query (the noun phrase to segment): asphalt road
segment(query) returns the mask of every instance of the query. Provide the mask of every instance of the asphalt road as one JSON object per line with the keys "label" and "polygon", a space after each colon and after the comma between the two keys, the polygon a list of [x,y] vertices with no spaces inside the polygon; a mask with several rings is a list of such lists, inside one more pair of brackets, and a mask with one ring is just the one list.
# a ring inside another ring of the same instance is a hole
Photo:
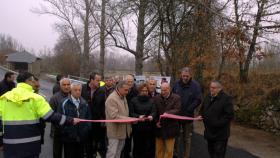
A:
{"label": "asphalt road", "polygon": [[[209,156],[207,150],[207,145],[202,135],[201,135],[194,133],[192,140],[191,154],[191,158],[209,158]],[[52,158],[52,140],[49,136],[50,130],[50,126],[48,122],[47,127],[45,133],[45,143],[42,147],[42,152],[40,156],[40,158]],[[229,146],[226,154],[226,158],[257,158],[257,157],[246,151],[242,149],[234,148]],[[49,81],[44,80],[40,80],[41,87],[40,91],[41,95],[42,93],[46,98],[48,101],[50,97],[51,96],[53,83]],[[5,72],[3,72],[0,68],[0,79],[2,79]],[[0,155],[0,158],[4,156]]]}

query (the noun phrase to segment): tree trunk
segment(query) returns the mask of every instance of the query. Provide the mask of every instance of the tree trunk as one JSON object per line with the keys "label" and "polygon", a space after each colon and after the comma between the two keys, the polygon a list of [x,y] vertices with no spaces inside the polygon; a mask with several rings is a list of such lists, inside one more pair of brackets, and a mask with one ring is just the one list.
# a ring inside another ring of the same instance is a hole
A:
{"label": "tree trunk", "polygon": [[261,4],[259,8],[256,16],[255,27],[253,32],[253,36],[251,42],[247,56],[245,61],[244,66],[240,75],[241,82],[246,83],[248,82],[249,71],[251,60],[252,62],[253,55],[255,52],[256,41],[259,34],[259,26],[262,16],[263,12],[263,8],[265,3],[264,1],[261,1]]}
{"label": "tree trunk", "polygon": [[222,75],[224,66],[225,64],[226,56],[224,52],[222,50],[222,55],[221,62],[219,66],[218,78],[217,76],[218,80],[220,80]]}
{"label": "tree trunk", "polygon": [[157,65],[160,71],[161,76],[164,76],[163,66],[162,63],[161,58],[162,60],[161,56],[161,52],[160,39],[159,42],[158,47],[157,58],[156,59]]}
{"label": "tree trunk", "polygon": [[217,78],[219,79],[217,80],[220,80],[222,75],[225,63],[226,57],[226,53],[224,49],[224,41],[223,43],[224,38],[222,37],[220,38],[221,50],[221,62],[219,66],[218,74]]}
{"label": "tree trunk", "polygon": [[106,0],[102,0],[101,16],[101,20],[100,37],[100,56],[99,67],[101,76],[104,77],[104,73],[105,61],[105,28],[106,30],[105,21],[105,10]]}
{"label": "tree trunk", "polygon": [[145,18],[146,10],[148,2],[145,0],[140,0],[139,9],[138,21],[137,28],[137,41],[136,46],[135,63],[135,71],[136,75],[142,75],[143,73],[143,56],[145,37]]}
{"label": "tree trunk", "polygon": [[143,71],[142,72],[143,66],[143,61],[142,57],[139,57],[135,56],[135,69],[136,75],[142,75]]}
{"label": "tree trunk", "polygon": [[81,61],[80,74],[81,77],[86,77],[88,75],[89,71],[89,55],[90,49],[89,42],[90,44],[89,29],[89,22],[90,8],[90,4],[88,0],[85,0],[86,10],[84,21],[84,48],[82,58],[83,60]]}

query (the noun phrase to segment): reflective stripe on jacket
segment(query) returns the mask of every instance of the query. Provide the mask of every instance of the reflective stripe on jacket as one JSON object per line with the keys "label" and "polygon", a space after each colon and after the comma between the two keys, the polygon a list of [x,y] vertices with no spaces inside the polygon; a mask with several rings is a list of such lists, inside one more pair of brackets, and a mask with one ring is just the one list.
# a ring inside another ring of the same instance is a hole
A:
{"label": "reflective stripe on jacket", "polygon": [[[25,83],[19,83],[16,88],[6,93],[0,97],[0,115],[2,116],[3,134],[3,142],[5,150],[4,153],[4,157],[21,157],[31,155],[39,154],[41,149],[40,138],[41,140],[40,131],[39,119],[42,118],[46,120],[50,118],[54,113],[46,100],[41,96],[33,92],[33,90],[31,86]],[[64,124],[66,120],[66,116],[62,115],[59,120],[61,124]]]}

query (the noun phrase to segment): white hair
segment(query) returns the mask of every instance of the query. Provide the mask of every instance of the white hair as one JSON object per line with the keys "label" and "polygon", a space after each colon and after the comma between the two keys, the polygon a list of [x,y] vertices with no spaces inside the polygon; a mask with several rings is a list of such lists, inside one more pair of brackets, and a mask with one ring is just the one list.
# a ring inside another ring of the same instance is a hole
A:
{"label": "white hair", "polygon": [[127,78],[132,78],[134,80],[135,79],[133,75],[132,74],[128,74],[127,76],[126,74],[125,80],[129,79]]}
{"label": "white hair", "polygon": [[62,85],[62,82],[65,81],[69,81],[71,85],[71,80],[68,78],[63,78],[59,81],[60,85]]}
{"label": "white hair", "polygon": [[77,86],[80,86],[78,87],[82,88],[82,84],[78,82],[75,82],[71,83],[71,89],[72,89]]}

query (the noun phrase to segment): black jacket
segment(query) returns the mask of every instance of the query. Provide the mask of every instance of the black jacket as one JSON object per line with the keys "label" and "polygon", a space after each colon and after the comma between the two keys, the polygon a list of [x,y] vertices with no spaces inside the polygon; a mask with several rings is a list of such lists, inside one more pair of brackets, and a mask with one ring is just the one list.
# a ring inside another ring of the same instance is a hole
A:
{"label": "black jacket", "polygon": [[[137,96],[132,99],[129,105],[129,113],[131,117],[140,118],[138,117],[142,115],[151,116],[155,119],[157,115],[156,114],[156,109],[155,105],[153,101],[149,96],[145,97],[141,96]],[[153,132],[153,131],[155,127],[155,122],[153,121],[147,121],[143,122],[138,122],[138,123],[133,125],[133,132],[142,131],[148,131]]]}
{"label": "black jacket", "polygon": [[102,119],[106,119],[105,112],[105,102],[106,100],[105,89],[106,88],[102,87],[97,88],[93,94],[92,98],[91,95],[91,90],[87,83],[82,86],[82,96],[86,101],[88,104],[92,115],[92,119],[97,120]]}
{"label": "black jacket", "polygon": [[194,116],[194,112],[197,107],[201,104],[202,97],[201,88],[199,84],[199,83],[194,80],[191,79],[187,84],[183,83],[182,80],[177,81],[174,86],[172,92],[178,94],[181,98],[181,104],[182,102],[181,109],[181,115],[186,116],[190,116],[190,117]]}
{"label": "black jacket", "polygon": [[[82,122],[74,126],[68,126],[60,127],[61,129],[61,133],[62,141],[67,142],[86,142],[89,137],[90,132],[91,128],[91,124],[87,122]],[[80,103],[78,109],[76,106],[73,102],[71,97],[69,97],[57,108],[58,112],[74,118],[87,119],[91,120],[91,115],[89,110],[88,105],[84,99],[82,98],[80,98]]]}
{"label": "black jacket", "polygon": [[201,110],[200,112],[203,118],[204,126],[205,126],[204,137],[208,140],[215,140],[213,141],[222,140],[227,140],[230,135],[230,123],[234,116],[233,106],[231,97],[222,91],[220,91],[218,95],[215,97],[211,97],[211,95],[207,95],[204,100],[202,106]]}
{"label": "black jacket", "polygon": [[57,92],[61,91],[60,90],[60,83],[58,82],[53,86],[52,91],[53,95]]}
{"label": "black jacket", "polygon": [[15,88],[16,84],[13,82],[8,82],[7,80],[3,79],[0,83],[0,96],[7,92],[8,91],[13,90],[11,89]]}
{"label": "black jacket", "polygon": [[[160,115],[166,113],[178,115],[180,114],[181,106],[181,101],[180,96],[176,95],[178,94],[171,93],[169,97],[168,98],[164,98],[160,95],[159,95],[154,98],[155,106],[156,104],[157,114],[156,121],[159,121]],[[169,119],[162,119],[161,121],[160,119],[161,128],[158,128],[156,131],[156,135],[157,137],[168,138],[173,138],[179,135],[179,123],[177,120]]]}
{"label": "black jacket", "polygon": [[105,94],[107,99],[108,97],[115,89],[115,87],[114,86],[109,88],[105,86]]}
{"label": "black jacket", "polygon": [[[50,99],[49,103],[52,109],[56,112],[58,112],[57,110],[58,108],[69,95],[69,94],[64,93],[61,91],[59,91],[55,93]],[[54,124],[53,124],[55,128],[54,127],[55,134],[58,134],[56,135],[60,134],[59,126]]]}
{"label": "black jacket", "polygon": [[57,107],[61,104],[62,104],[65,99],[70,95],[62,92],[63,91],[59,91],[55,93],[50,99],[49,103],[52,108],[55,112],[57,111]]}
{"label": "black jacket", "polygon": [[130,89],[128,95],[127,93],[126,98],[129,105],[130,103],[130,101],[139,94],[138,93],[135,83],[134,86]]}

